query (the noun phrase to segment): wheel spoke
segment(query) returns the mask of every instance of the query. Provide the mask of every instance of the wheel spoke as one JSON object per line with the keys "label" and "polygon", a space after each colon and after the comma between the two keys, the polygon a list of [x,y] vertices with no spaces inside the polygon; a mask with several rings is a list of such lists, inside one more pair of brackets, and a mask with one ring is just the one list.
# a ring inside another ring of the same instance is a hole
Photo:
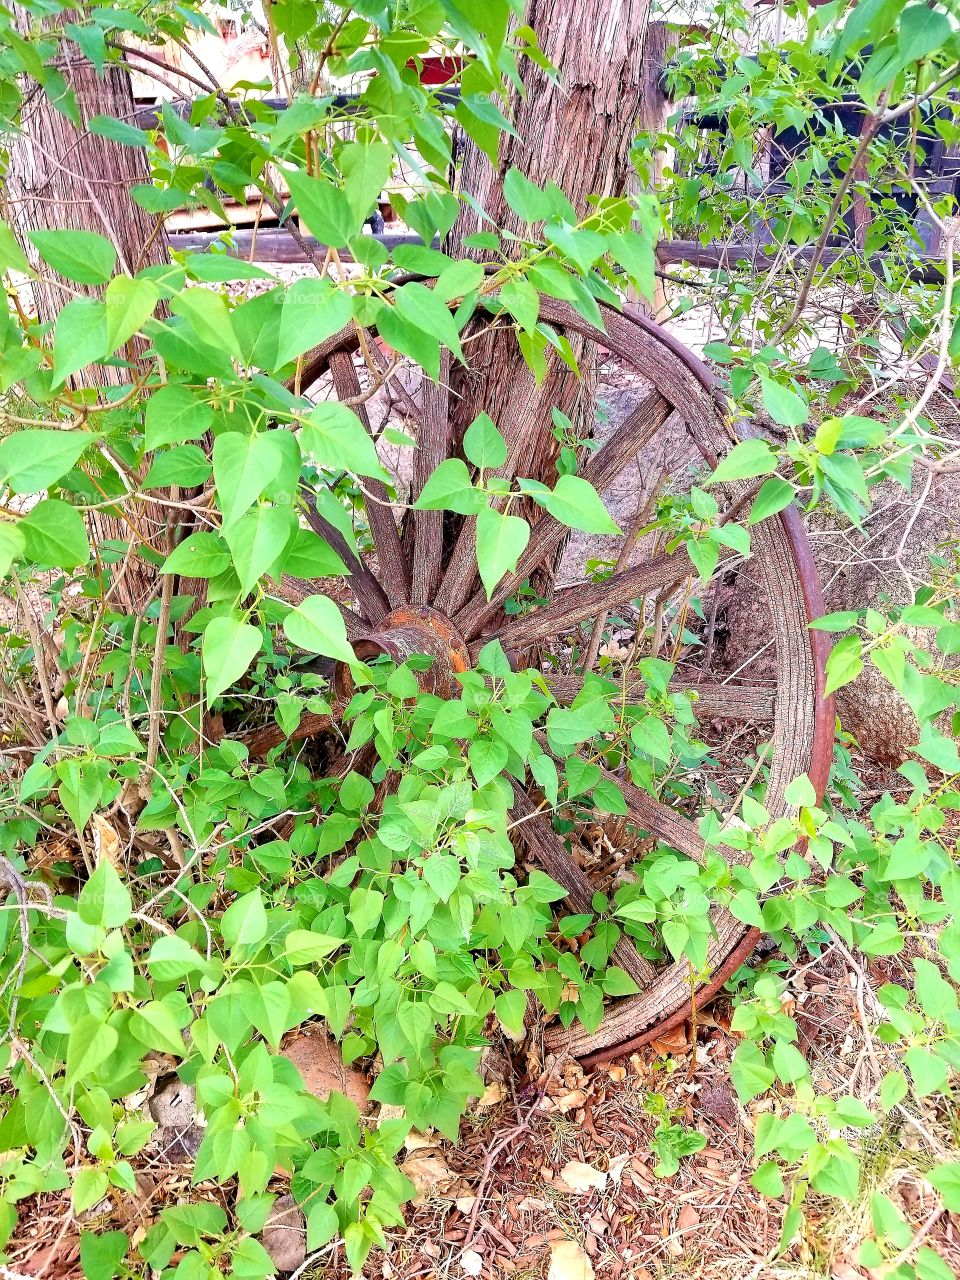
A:
{"label": "wheel spoke", "polygon": [[[438,381],[434,383],[425,377],[422,386],[422,424],[419,432],[414,462],[414,493],[417,498],[434,470],[449,455],[449,387],[450,353],[443,350]],[[443,537],[444,517],[442,511],[415,511],[411,512],[413,520],[413,564],[411,578],[411,599],[414,604],[427,605],[432,602],[440,583],[440,572],[443,553]]]}
{"label": "wheel spoke", "polygon": [[[505,464],[490,474],[502,479],[512,479],[519,472],[528,468],[538,440],[549,437],[552,430],[552,409],[562,401],[568,371],[552,359],[545,380],[538,386],[534,377],[524,363],[512,366],[512,383],[507,389],[498,388],[496,411],[509,450]],[[451,616],[464,605],[478,581],[476,554],[476,523],[468,519],[463,524],[449,559],[442,584],[435,601],[435,607]],[[486,602],[485,594],[481,593],[481,599]]]}
{"label": "wheel spoke", "polygon": [[579,584],[558,591],[551,603],[507,623],[498,634],[505,651],[522,651],[537,641],[557,635],[582,621],[624,604],[641,595],[666,586],[694,571],[685,551],[681,549],[671,555],[661,555],[609,577],[604,582]]}
{"label": "wheel spoke", "polygon": [[[698,682],[691,678],[680,677],[670,682],[670,691],[676,693],[690,693],[695,695],[692,705],[693,714],[700,720],[715,718],[761,723],[768,723],[774,721],[776,689],[772,686],[724,684],[710,680]],[[571,704],[584,685],[584,677],[573,675],[560,675],[546,674],[544,678],[557,701],[563,705]],[[625,704],[643,702],[647,689],[646,684],[636,678],[603,677],[618,685],[618,692]],[[619,700],[616,694],[611,694],[613,700]]]}
{"label": "wheel spoke", "polygon": [[268,725],[254,732],[243,739],[251,757],[258,757],[284,742],[291,742],[313,737],[330,728],[333,722],[331,716],[304,712],[296,729],[288,733],[276,724]]}
{"label": "wheel spoke", "polygon": [[[586,463],[582,475],[602,494],[660,429],[671,415],[671,406],[658,391],[652,391],[645,397],[624,422]],[[532,528],[529,544],[521,557],[516,570],[501,582],[488,602],[483,592],[476,592],[457,616],[458,627],[465,638],[472,639],[499,610],[506,599],[515,592],[559,545],[569,531],[568,527],[544,512]]]}
{"label": "wheel spoke", "polygon": [[603,776],[607,781],[620,788],[628,808],[627,820],[674,849],[685,854],[700,865],[705,861],[704,842],[694,824],[664,803],[653,798],[632,783],[604,769]]}
{"label": "wheel spoke", "polygon": [[[511,830],[526,846],[530,854],[549,875],[566,889],[569,902],[577,913],[592,913],[592,900],[596,890],[588,877],[575,863],[567,852],[563,842],[553,830],[547,818],[539,812],[522,785],[514,783],[515,802],[513,811],[518,820]],[[641,956],[627,936],[622,936],[614,949],[613,958],[641,987],[645,987],[658,977],[655,967]]]}
{"label": "wheel spoke", "polygon": [[363,616],[370,624],[378,623],[389,611],[389,603],[386,594],[371,571],[351,549],[342,533],[318,512],[314,498],[308,487],[301,485],[301,492],[304,498],[306,517],[313,530],[326,540],[342,559],[349,572],[349,577]]}
{"label": "wheel spoke", "polygon": [[[367,488],[372,497],[366,504],[366,513],[379,567],[379,578],[390,606],[395,608],[407,602],[409,585],[399,532],[391,507],[385,504],[390,500],[385,483],[376,479],[368,479]],[[338,399],[342,402],[357,399],[362,393],[359,378],[351,355],[339,350],[330,356],[329,367]],[[366,405],[358,402],[351,406],[372,437],[372,432]]]}

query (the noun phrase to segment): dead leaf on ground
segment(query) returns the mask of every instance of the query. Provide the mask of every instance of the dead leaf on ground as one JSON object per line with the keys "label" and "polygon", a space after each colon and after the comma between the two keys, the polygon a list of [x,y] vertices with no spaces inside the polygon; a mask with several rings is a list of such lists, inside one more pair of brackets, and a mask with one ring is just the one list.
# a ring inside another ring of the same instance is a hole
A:
{"label": "dead leaf on ground", "polygon": [[483,1267],[483,1260],[480,1254],[471,1249],[467,1249],[461,1254],[460,1261],[460,1265],[463,1272],[467,1275],[472,1277],[476,1277],[481,1275]]}
{"label": "dead leaf on ground", "polygon": [[677,1228],[681,1232],[686,1233],[691,1231],[700,1225],[700,1218],[698,1213],[692,1204],[685,1204],[681,1209],[678,1216]]}
{"label": "dead leaf on ground", "polygon": [[574,1193],[584,1193],[594,1190],[604,1190],[609,1175],[582,1161],[571,1160],[562,1169],[559,1176],[563,1183]]}
{"label": "dead leaf on ground", "polygon": [[546,1280],[594,1280],[595,1274],[590,1258],[579,1244],[570,1240],[556,1241],[551,1245],[550,1262]]}
{"label": "dead leaf on ground", "polygon": [[120,850],[121,844],[119,836],[110,822],[98,814],[94,814],[92,818],[93,826],[95,858],[98,865],[103,861],[107,861],[116,871],[120,868]]}
{"label": "dead leaf on ground", "polygon": [[439,1150],[423,1148],[408,1156],[401,1166],[403,1172],[415,1186],[418,1200],[450,1187],[456,1180],[456,1175],[450,1170]]}
{"label": "dead leaf on ground", "polygon": [[540,1104],[540,1109],[548,1113],[552,1112],[563,1114],[584,1106],[587,1100],[587,1095],[584,1090],[577,1088],[554,1097],[545,1097]]}

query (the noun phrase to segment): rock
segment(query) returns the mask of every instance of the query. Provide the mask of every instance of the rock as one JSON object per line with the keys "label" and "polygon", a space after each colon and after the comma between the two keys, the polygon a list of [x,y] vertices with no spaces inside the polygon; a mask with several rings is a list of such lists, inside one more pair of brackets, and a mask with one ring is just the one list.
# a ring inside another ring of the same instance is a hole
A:
{"label": "rock", "polygon": [[148,1114],[158,1123],[158,1129],[152,1138],[162,1157],[174,1164],[196,1155],[203,1137],[201,1120],[196,1111],[195,1089],[174,1075],[162,1080],[147,1104]]}
{"label": "rock", "polygon": [[357,1067],[344,1065],[337,1043],[321,1031],[298,1033],[282,1048],[282,1053],[300,1072],[306,1089],[316,1097],[324,1099],[333,1091],[341,1092],[363,1110],[368,1102],[369,1086],[363,1073]]}
{"label": "rock", "polygon": [[273,1207],[262,1232],[261,1243],[273,1261],[278,1271],[287,1273],[296,1271],[306,1259],[306,1224],[304,1216],[293,1196],[288,1194],[278,1198]]}
{"label": "rock", "polygon": [[731,1090],[723,1083],[705,1085],[700,1096],[700,1103],[703,1114],[710,1119],[719,1123],[724,1127],[729,1128],[736,1124],[737,1118],[737,1108]]}

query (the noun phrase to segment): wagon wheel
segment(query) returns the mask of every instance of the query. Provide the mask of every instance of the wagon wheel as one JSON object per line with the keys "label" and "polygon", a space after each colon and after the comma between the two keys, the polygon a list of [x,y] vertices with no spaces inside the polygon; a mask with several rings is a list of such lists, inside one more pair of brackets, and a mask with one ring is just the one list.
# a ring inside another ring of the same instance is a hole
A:
{"label": "wagon wheel", "polygon": [[[626,535],[607,555],[614,569],[605,579],[560,585],[546,604],[509,617],[502,607],[536,571],[553,562],[569,530],[545,512],[534,519],[530,540],[515,572],[502,579],[488,602],[479,584],[471,520],[451,529],[441,512],[409,511],[399,525],[380,482],[370,485],[366,513],[372,547],[367,561],[352,553],[342,536],[313,507],[311,525],[335,547],[348,565],[351,600],[341,605],[358,657],[387,653],[399,662],[414,653],[430,654],[435,662],[423,678],[441,696],[456,696],[455,673],[466,669],[484,643],[497,636],[507,654],[525,664],[537,656],[559,702],[571,702],[588,671],[596,670],[598,643],[609,616],[636,611],[637,598],[658,601],[661,622],[677,592],[687,599],[697,576],[684,549],[648,551],[635,537],[649,502],[650,455],[665,440],[681,440],[668,464],[670,482],[686,487],[698,467],[702,479],[746,430],[726,423],[712,375],[694,355],[647,318],[601,307],[606,333],[594,328],[564,302],[542,297],[539,317],[555,330],[607,350],[652,389],[580,469],[609,506],[635,484],[633,509],[615,514]],[[674,686],[696,690],[695,713],[703,725],[720,720],[767,740],[765,804],[773,820],[788,810],[783,791],[793,778],[807,772],[821,795],[827,779],[833,724],[830,700],[823,697],[824,637],[807,627],[822,611],[822,599],[809,549],[795,510],[789,509],[753,528],[751,568],[769,612],[773,672],[761,683],[720,682],[697,669],[697,649],[691,651]],[[718,989],[754,947],[760,935],[717,907],[705,974],[692,978],[687,962],[656,965],[641,955],[625,934],[611,957],[634,978],[640,992],[611,1003],[597,1031],[550,1029],[547,1040],[588,1060],[646,1042],[684,1019]],[[581,865],[583,851],[575,836],[569,847],[540,809],[540,798],[532,786],[515,786],[517,848],[566,888],[574,912],[588,911],[596,886]],[[349,326],[313,351],[304,363],[300,384],[350,402],[369,429],[370,392],[364,390],[376,334],[361,334]],[[419,418],[411,488],[414,498],[440,461],[456,453],[446,358],[437,383],[423,378],[418,406],[408,385],[402,394]],[[510,453],[500,474],[512,478],[537,451],[539,433],[550,430],[551,374],[538,389],[531,380],[506,389],[501,427]],[[617,776],[629,810],[623,826],[701,862],[705,852],[695,819]],[[740,486],[717,487],[733,516],[751,495]],[[308,736],[324,726],[323,718],[305,717],[296,737]],[[336,674],[341,697],[349,691],[349,673]]]}

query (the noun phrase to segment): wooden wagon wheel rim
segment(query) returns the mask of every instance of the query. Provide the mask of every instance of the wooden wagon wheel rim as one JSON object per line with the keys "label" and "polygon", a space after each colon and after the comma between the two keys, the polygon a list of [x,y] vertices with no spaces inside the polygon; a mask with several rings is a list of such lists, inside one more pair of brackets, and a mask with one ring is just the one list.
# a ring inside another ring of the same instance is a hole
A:
{"label": "wooden wagon wheel rim", "polygon": [[[443,513],[413,510],[407,536],[395,521],[384,486],[373,481],[367,516],[378,568],[376,573],[351,551],[342,535],[307,502],[309,523],[344,557],[358,611],[342,606],[349,634],[361,657],[384,651],[399,661],[417,651],[434,655],[433,688],[443,695],[455,690],[454,673],[465,669],[483,643],[497,635],[507,652],[521,650],[585,619],[593,618],[694,570],[681,552],[625,567],[603,582],[560,589],[550,603],[504,623],[501,605],[559,546],[568,529],[545,512],[533,525],[529,544],[515,571],[500,582],[489,601],[476,588],[476,557],[467,523],[443,568]],[[752,559],[772,621],[779,679],[775,688],[699,685],[700,707],[714,715],[773,722],[772,749],[765,805],[773,820],[788,811],[783,791],[794,777],[807,773],[820,799],[827,783],[834,726],[832,700],[823,693],[828,637],[807,627],[825,608],[812,556],[796,510],[791,507],[752,528]],[[540,296],[540,321],[607,349],[654,388],[581,470],[601,494],[672,415],[678,415],[704,461],[712,468],[729,448],[750,434],[748,426],[725,420],[718,384],[704,363],[651,319],[600,304],[606,332],[594,327],[565,302]],[[610,1005],[598,1030],[549,1028],[548,1044],[566,1048],[586,1062],[633,1049],[678,1024],[720,988],[754,948],[761,934],[717,907],[705,974],[693,980],[685,960],[658,970],[623,935],[612,958],[630,973],[641,990]],[[565,887],[574,910],[588,909],[593,887],[524,787],[515,787],[516,829],[531,856]],[[437,465],[452,453],[448,396],[449,352],[444,354],[438,383],[424,378],[413,487],[417,494]],[[362,339],[356,326],[349,326],[314,349],[302,364],[300,386],[308,388],[328,371],[338,398],[349,402],[370,429],[354,357]],[[629,809],[628,821],[696,860],[703,859],[703,844],[694,822],[617,776]],[[583,680],[560,677],[552,688],[559,702],[570,701]],[[505,471],[513,475],[525,441],[504,428],[510,452]],[[323,727],[320,718],[307,716],[295,736],[308,736]],[[261,751],[276,739],[258,741]]]}

